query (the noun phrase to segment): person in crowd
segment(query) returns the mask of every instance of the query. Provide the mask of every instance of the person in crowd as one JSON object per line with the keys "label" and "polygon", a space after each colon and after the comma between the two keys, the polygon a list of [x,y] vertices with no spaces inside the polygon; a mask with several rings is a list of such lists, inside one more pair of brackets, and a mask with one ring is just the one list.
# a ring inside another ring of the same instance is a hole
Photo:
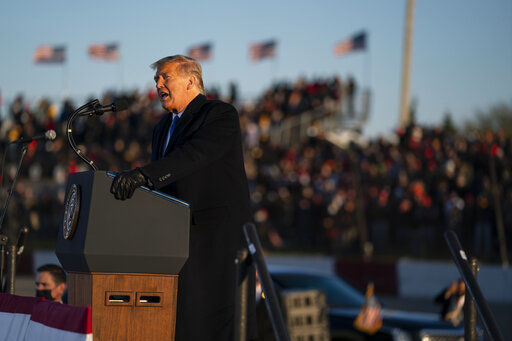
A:
{"label": "person in crowd", "polygon": [[440,314],[442,319],[451,323],[455,326],[459,325],[463,320],[463,309],[465,297],[465,285],[464,280],[460,279],[459,280],[453,281],[450,286],[442,290],[435,298],[435,302],[441,305],[441,309]]}
{"label": "person in crowd", "polygon": [[64,270],[59,266],[55,264],[46,264],[38,268],[35,281],[36,289],[36,297],[41,297],[57,302],[61,303],[65,303],[64,298],[67,287],[66,282],[66,274]]}

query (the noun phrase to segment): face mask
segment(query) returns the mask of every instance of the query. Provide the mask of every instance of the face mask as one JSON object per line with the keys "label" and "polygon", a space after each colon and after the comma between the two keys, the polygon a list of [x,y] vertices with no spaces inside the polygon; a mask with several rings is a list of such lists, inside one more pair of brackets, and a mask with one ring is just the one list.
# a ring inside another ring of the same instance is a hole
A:
{"label": "face mask", "polygon": [[44,298],[48,300],[52,300],[53,302],[53,299],[51,295],[51,290],[47,289],[43,289],[45,290],[36,290],[36,297],[39,297]]}

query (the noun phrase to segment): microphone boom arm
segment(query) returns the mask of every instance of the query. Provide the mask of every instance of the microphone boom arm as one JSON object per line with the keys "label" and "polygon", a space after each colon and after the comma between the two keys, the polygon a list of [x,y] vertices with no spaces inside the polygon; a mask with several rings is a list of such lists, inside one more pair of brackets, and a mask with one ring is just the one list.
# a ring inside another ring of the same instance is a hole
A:
{"label": "microphone boom arm", "polygon": [[96,99],[82,106],[73,112],[68,120],[67,124],[66,133],[69,143],[74,152],[86,163],[95,171],[99,170],[98,169],[94,162],[87,157],[77,146],[72,134],[72,128],[73,122],[77,117],[81,116],[80,112],[88,107],[93,106],[99,105],[99,101]]}
{"label": "microphone boom arm", "polygon": [[[4,281],[4,265],[6,248],[14,245],[9,245],[9,233],[4,231],[3,225],[4,219],[7,213],[7,208],[13,193],[15,184],[21,168],[24,157],[28,149],[28,143],[23,143],[22,147],[22,151],[16,170],[16,172],[9,188],[7,194],[2,211],[2,214],[0,218],[0,262],[1,260],[0,269],[0,292],[4,292],[7,287],[3,285],[8,283]],[[9,287],[10,291],[9,293],[14,294],[14,285]],[[12,263],[10,264],[11,269],[12,271]],[[9,256],[13,256],[12,254]]]}

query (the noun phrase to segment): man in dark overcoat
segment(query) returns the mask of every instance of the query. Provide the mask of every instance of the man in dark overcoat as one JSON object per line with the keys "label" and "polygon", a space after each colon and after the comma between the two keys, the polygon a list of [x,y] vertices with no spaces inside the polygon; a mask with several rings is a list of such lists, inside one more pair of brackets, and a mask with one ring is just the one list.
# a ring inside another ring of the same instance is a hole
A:
{"label": "man in dark overcoat", "polygon": [[[113,181],[111,191],[117,199],[123,200],[130,197],[137,186],[145,185],[191,203],[191,216],[189,257],[179,275],[177,311],[176,340],[232,340],[234,324],[235,263],[236,251],[246,246],[243,234],[243,224],[251,219],[248,186],[243,159],[240,127],[238,113],[233,106],[218,100],[207,100],[205,96],[200,64],[193,59],[178,55],[161,59],[154,63],[156,88],[163,108],[169,112],[156,126],[153,133],[151,163],[143,167],[120,173]],[[255,283],[251,272],[251,282]]]}

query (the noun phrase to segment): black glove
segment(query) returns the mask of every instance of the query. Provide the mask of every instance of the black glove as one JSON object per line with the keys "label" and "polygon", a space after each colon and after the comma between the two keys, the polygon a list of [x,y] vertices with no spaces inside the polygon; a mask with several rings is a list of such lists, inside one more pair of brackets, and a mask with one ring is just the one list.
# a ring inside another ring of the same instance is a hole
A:
{"label": "black glove", "polygon": [[119,200],[123,200],[131,198],[136,188],[147,184],[147,179],[142,173],[139,168],[135,168],[135,169],[119,173],[114,179],[111,186],[110,193],[114,194],[115,198]]}

